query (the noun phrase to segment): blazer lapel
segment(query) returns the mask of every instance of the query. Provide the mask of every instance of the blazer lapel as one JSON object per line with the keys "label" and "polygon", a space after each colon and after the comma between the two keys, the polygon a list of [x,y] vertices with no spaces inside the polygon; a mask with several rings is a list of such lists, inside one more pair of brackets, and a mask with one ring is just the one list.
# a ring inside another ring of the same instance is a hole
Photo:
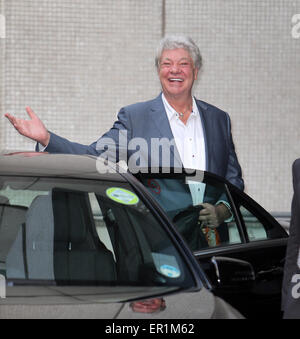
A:
{"label": "blazer lapel", "polygon": [[162,138],[167,138],[170,140],[174,139],[173,135],[167,115],[162,99],[162,95],[160,94],[154,101],[152,106],[151,109],[151,116],[153,116],[153,121],[156,126],[156,127],[160,132]]}
{"label": "blazer lapel", "polygon": [[[206,158],[206,171],[212,171],[213,165],[213,138],[212,140],[213,132],[213,124],[209,116],[208,107],[205,103],[201,101],[196,99],[196,101],[202,123],[205,142]],[[153,102],[151,109],[151,114],[153,117],[153,121],[157,129],[160,133],[161,138],[166,138],[172,141],[174,138],[163,102],[161,93]],[[174,152],[171,148],[171,155],[174,156]],[[181,163],[181,159],[175,159]],[[179,156],[178,150],[176,152]]]}
{"label": "blazer lapel", "polygon": [[[162,94],[160,94],[153,102],[152,106],[151,107],[151,117],[153,117],[153,121],[157,129],[160,133],[160,138],[165,138],[173,142],[174,138],[171,128],[167,115],[162,99]],[[182,164],[176,145],[173,146],[177,149],[176,150],[175,154],[173,148],[171,148],[170,153],[170,155],[174,158],[175,162],[177,165]]]}
{"label": "blazer lapel", "polygon": [[212,169],[213,149],[212,144],[213,146],[213,142],[212,138],[213,132],[212,134],[213,129],[212,122],[208,115],[209,114],[208,110],[208,106],[203,102],[199,100],[196,100],[197,105],[202,123],[204,136],[205,143],[206,159],[206,171],[211,171]]}

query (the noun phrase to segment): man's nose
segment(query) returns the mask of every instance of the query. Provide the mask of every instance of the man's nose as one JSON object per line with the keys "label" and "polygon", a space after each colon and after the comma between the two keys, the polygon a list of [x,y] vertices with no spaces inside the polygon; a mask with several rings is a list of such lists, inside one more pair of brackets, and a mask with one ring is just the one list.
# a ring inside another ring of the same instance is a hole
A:
{"label": "man's nose", "polygon": [[173,64],[171,67],[170,72],[176,74],[180,73],[181,69],[180,69],[179,65]]}

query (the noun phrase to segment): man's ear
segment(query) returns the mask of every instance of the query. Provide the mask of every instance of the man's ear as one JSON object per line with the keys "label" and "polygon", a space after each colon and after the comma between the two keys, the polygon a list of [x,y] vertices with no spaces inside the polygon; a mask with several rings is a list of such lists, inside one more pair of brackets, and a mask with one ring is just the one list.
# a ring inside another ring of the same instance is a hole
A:
{"label": "man's ear", "polygon": [[157,73],[159,76],[160,70],[160,64],[158,64],[156,68]]}
{"label": "man's ear", "polygon": [[196,81],[198,78],[199,69],[197,68],[195,68],[194,73],[194,80]]}

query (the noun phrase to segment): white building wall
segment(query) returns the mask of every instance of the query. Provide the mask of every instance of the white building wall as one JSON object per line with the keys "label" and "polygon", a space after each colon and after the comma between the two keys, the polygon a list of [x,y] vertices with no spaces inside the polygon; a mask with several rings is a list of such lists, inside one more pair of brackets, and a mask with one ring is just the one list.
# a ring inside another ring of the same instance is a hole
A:
{"label": "white building wall", "polygon": [[[232,119],[233,133],[237,151],[244,173],[247,193],[270,211],[289,211],[292,195],[291,164],[300,154],[300,40],[292,36],[292,17],[300,11],[300,0],[253,0],[249,1],[229,0],[98,0],[0,0],[0,13],[6,17],[6,38],[0,38],[0,69],[1,83],[0,100],[1,117],[6,111],[25,118],[25,106],[30,105],[42,119],[50,130],[72,140],[86,144],[91,143],[110,128],[120,108],[128,104],[153,98],[159,93],[160,88],[154,64],[156,46],[163,33],[184,33],[189,35],[198,43],[204,59],[204,67],[194,93],[196,97],[213,104],[228,112]],[[33,149],[34,144],[18,135],[4,118],[0,118],[0,148],[5,149]]]}

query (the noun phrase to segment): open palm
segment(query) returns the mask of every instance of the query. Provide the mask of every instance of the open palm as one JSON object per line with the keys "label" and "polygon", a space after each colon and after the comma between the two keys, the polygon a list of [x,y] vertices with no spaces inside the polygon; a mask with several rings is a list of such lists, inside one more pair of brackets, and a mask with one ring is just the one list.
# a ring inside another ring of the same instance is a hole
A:
{"label": "open palm", "polygon": [[43,146],[47,146],[49,142],[50,136],[44,124],[32,110],[30,107],[26,107],[26,110],[31,120],[26,120],[15,117],[7,113],[5,116],[11,123],[20,134],[33,140],[43,145]]}

